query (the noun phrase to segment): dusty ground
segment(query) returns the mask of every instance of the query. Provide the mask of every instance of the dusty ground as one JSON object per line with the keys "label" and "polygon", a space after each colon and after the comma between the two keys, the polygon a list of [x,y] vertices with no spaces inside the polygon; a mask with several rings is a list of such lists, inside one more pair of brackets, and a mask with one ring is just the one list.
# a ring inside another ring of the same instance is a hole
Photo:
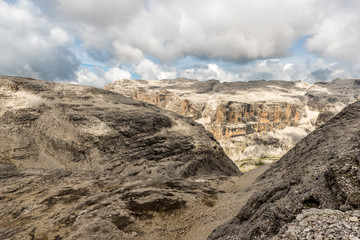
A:
{"label": "dusty ground", "polygon": [[206,204],[201,204],[197,201],[189,201],[184,210],[176,211],[171,214],[159,214],[144,224],[142,230],[148,234],[138,236],[134,239],[144,240],[153,239],[202,240],[207,238],[211,233],[217,227],[232,219],[247,201],[254,192],[256,188],[253,184],[257,177],[267,170],[270,165],[264,165],[254,170],[250,171],[239,177],[230,177],[219,179],[198,179],[198,181],[205,180],[210,187],[216,189],[217,193],[199,200]]}
{"label": "dusty ground", "polygon": [[0,165],[0,239],[40,240],[44,239],[53,240],[68,239],[73,240],[84,239],[88,240],[105,239],[167,240],[172,239],[196,240],[206,239],[214,229],[232,219],[249,198],[257,187],[253,183],[257,177],[267,169],[267,165],[246,173],[238,177],[194,177],[186,179],[141,180],[134,178],[122,178],[110,173],[100,173],[92,172],[74,173],[69,171],[59,170],[54,171],[29,169],[17,169],[9,165]]}

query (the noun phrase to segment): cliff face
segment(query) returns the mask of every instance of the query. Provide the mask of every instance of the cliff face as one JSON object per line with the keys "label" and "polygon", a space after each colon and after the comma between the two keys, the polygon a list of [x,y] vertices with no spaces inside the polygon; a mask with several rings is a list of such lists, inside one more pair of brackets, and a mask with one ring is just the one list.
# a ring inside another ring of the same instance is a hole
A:
{"label": "cliff face", "polygon": [[323,124],[347,105],[360,97],[360,80],[352,79],[343,80],[337,79],[332,82],[311,84],[299,82],[273,81],[235,82],[227,83],[221,83],[215,79],[204,82],[186,79],[154,81],[120,80],[108,85],[105,89],[121,93],[129,97],[157,105],[188,117],[195,121],[204,125],[207,130],[211,132],[225,150],[226,154],[244,170],[252,169],[256,164],[260,164],[277,159],[315,128]]}
{"label": "cliff face", "polygon": [[247,103],[229,102],[226,104],[221,104],[217,106],[215,114],[215,120],[212,128],[210,128],[216,139],[229,138],[248,135],[253,133],[262,132],[269,132],[278,129],[283,129],[289,126],[298,126],[304,110],[298,104],[280,103],[269,103],[263,102]]}
{"label": "cliff face", "polygon": [[[278,162],[241,174],[216,141],[201,125],[176,113],[125,97],[120,94],[89,87],[40,81],[23,78],[0,76],[0,239],[68,239],[72,240],[125,239],[143,240],[154,239],[221,239],[296,239],[298,230],[308,240],[316,237],[308,234],[324,232],[323,239],[332,237],[327,232],[338,229],[334,238],[341,238],[345,234],[357,236],[360,204],[360,141],[359,128],[360,102],[354,103],[302,140]],[[208,127],[214,124],[238,127],[249,124],[274,124],[283,121],[286,126],[282,129],[245,133],[225,139],[223,145],[246,152],[250,149],[255,152],[262,151],[255,146],[269,146],[285,149],[285,142],[297,139],[293,136],[313,118],[315,125],[317,114],[300,104],[307,96],[293,97],[288,90],[294,87],[300,92],[306,93],[298,83],[277,82],[227,83],[221,84],[216,81],[200,82],[182,79],[179,87],[171,87],[173,81],[164,81],[172,94],[169,103],[174,109],[182,109],[190,115],[189,107],[201,113],[201,117],[191,116]],[[336,228],[323,219],[339,219]],[[185,96],[184,92],[191,95],[193,100],[179,98]],[[251,90],[254,96],[244,95]],[[214,92],[217,98],[205,93]],[[173,104],[175,97],[182,100]],[[146,82],[139,80],[143,88]],[[254,90],[259,87],[268,91]],[[264,97],[263,101],[258,101],[259,96]],[[273,93],[281,91],[275,98]]]}
{"label": "cliff face", "polygon": [[[359,236],[358,227],[360,203],[360,120],[360,100],[345,108],[338,114],[299,142],[285,155],[256,180],[255,185],[260,187],[235,218],[215,231],[208,239],[240,239],[244,240],[251,239],[298,239],[302,236],[306,239],[332,239]],[[337,231],[343,227],[345,231]],[[298,231],[303,228],[303,232]]]}

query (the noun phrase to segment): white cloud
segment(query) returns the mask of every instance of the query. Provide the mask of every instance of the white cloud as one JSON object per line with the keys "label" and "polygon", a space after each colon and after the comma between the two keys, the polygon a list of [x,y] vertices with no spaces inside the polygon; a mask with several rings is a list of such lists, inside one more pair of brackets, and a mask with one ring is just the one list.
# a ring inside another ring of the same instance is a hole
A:
{"label": "white cloud", "polygon": [[104,75],[107,81],[113,82],[120,79],[130,79],[131,77],[131,73],[125,70],[121,69],[117,67],[113,67],[115,68],[110,68]]}
{"label": "white cloud", "polygon": [[140,49],[136,48],[133,47],[127,44],[121,44],[120,42],[116,41],[113,44],[113,45],[115,52],[116,55],[120,61],[121,62],[139,62],[144,59],[144,57],[143,53]]}
{"label": "white cloud", "polygon": [[95,68],[91,70],[89,68],[83,67],[76,72],[76,76],[75,80],[72,81],[72,83],[77,84],[95,86],[93,87],[103,88],[105,85],[120,79],[127,79],[131,78],[131,73],[123,69],[116,67],[111,68],[107,71],[105,71],[99,68]]}
{"label": "white cloud", "polygon": [[183,71],[179,72],[179,77],[184,78],[203,80],[216,79],[222,81],[228,81],[226,82],[235,81],[239,81],[240,79],[238,74],[234,74],[227,72],[221,68],[216,64],[205,64],[207,65],[203,65],[197,66],[183,70]]}
{"label": "white cloud", "polygon": [[141,78],[142,79],[150,80],[165,79],[169,79],[176,78],[177,76],[176,70],[174,67],[168,68],[166,70],[166,67],[156,64],[150,60],[148,59],[144,59],[136,66],[135,67],[135,71]]}
{"label": "white cloud", "polygon": [[293,43],[296,39],[306,36],[310,36],[306,43],[307,49],[321,56],[336,59],[343,59],[360,64],[360,51],[356,46],[360,39],[360,32],[358,28],[360,24],[360,2],[356,0],[339,1],[331,0],[309,0],[297,1],[279,0],[275,2],[266,0],[247,1],[243,0],[200,0],[166,1],[158,0],[114,1],[108,0],[99,2],[94,0],[85,1],[57,0],[59,14],[77,22],[79,26],[72,26],[94,58],[98,58],[102,61],[116,58],[120,62],[139,63],[146,55],[168,63],[188,55],[208,59],[212,58],[235,62],[240,62],[260,59],[284,57],[288,54]]}
{"label": "white cloud", "polygon": [[58,27],[56,27],[50,30],[49,42],[50,41],[57,45],[66,45],[71,42],[71,39],[69,35],[62,29]]}
{"label": "white cloud", "polygon": [[151,0],[98,1],[94,0],[57,0],[60,15],[77,22],[78,26],[72,26],[88,49],[98,51],[106,49],[109,53],[109,57],[114,57],[111,52],[117,49],[117,43],[121,43],[127,50],[134,49],[138,52],[154,57],[163,61],[172,61],[187,55],[209,58],[219,58],[232,61],[240,61],[260,58],[277,57],[286,55],[294,40],[308,33],[312,28],[313,23],[318,21],[318,5],[326,0],[309,0],[297,1],[279,0],[275,3],[267,0],[248,1],[244,0],[195,0],[173,1]]}
{"label": "white cloud", "polygon": [[73,83],[84,85],[88,85],[100,88],[103,88],[108,82],[103,78],[99,77],[99,75],[95,73],[90,71],[86,68],[82,68],[76,72],[76,81],[72,82]]}
{"label": "white cloud", "polygon": [[260,60],[241,66],[238,70],[240,73],[240,77],[243,81],[254,80],[259,80],[263,79],[268,80],[298,80],[302,79],[302,80],[306,79],[307,74],[307,70],[306,66],[300,66],[289,63],[284,63],[277,59],[269,59],[265,60]]}
{"label": "white cloud", "polygon": [[0,66],[1,74],[22,75],[49,80],[54,80],[69,79],[80,64],[75,55],[68,50],[67,46],[72,43],[71,36],[63,29],[50,22],[44,16],[39,8],[27,0],[21,0],[11,4],[4,1],[0,1],[0,61]]}
{"label": "white cloud", "polygon": [[[140,11],[144,10],[144,0],[122,0],[118,1],[110,0],[75,0],[55,0],[51,7],[51,13],[56,15],[64,25],[73,30],[73,34],[84,42],[84,45],[90,53],[94,53],[93,57],[99,57],[99,60],[104,60],[101,52],[105,50],[107,52],[105,57],[114,57],[113,54],[114,49],[112,45],[116,39],[123,39],[118,37],[124,34],[127,34],[127,28],[132,26],[130,24],[133,19],[138,17]],[[126,43],[132,46],[130,42],[124,42]],[[93,52],[97,50],[97,54]]]}
{"label": "white cloud", "polygon": [[300,80],[308,82],[327,81],[337,78],[354,78],[360,71],[356,69],[352,69],[349,65],[336,62],[329,62],[319,58],[310,60],[301,64],[296,65],[286,61],[287,60],[272,59],[255,61],[237,68],[239,79],[243,81],[256,80],[289,80],[287,81],[296,80]]}
{"label": "white cloud", "polygon": [[[118,76],[127,76],[129,71],[136,73],[143,79],[158,79],[180,77],[203,79],[215,78],[224,81],[259,79],[281,79],[290,80],[299,79],[311,81],[339,76],[343,78],[347,76],[358,76],[360,65],[360,49],[357,45],[360,40],[360,1],[356,0],[339,1],[333,0],[306,0],[298,1],[280,0],[276,1],[262,0],[196,0],[123,0],[119,1],[107,0],[55,0],[18,0],[0,1],[0,74],[26,75],[44,79],[71,79],[73,74],[78,70],[79,62],[73,52],[86,64],[108,67],[124,67],[128,71],[120,72],[114,68],[112,73],[93,73],[107,83]],[[305,44],[308,51],[325,60],[312,61],[310,65],[303,60],[288,61],[282,57],[289,55],[295,40],[306,37]],[[199,59],[197,63],[173,67],[173,63],[187,56]],[[80,70],[77,74],[77,78],[91,83],[98,80],[90,73]],[[229,67],[222,64],[214,64],[223,62],[238,66]],[[203,62],[207,63],[201,67],[192,65]],[[156,64],[149,59],[157,59]]]}
{"label": "white cloud", "polygon": [[57,0],[57,6],[58,10],[62,15],[71,20],[81,22],[95,26],[101,28],[108,27],[113,24],[122,25],[129,21],[134,17],[136,17],[138,11],[139,11],[143,8],[144,0],[123,0],[119,1],[109,0],[104,0],[100,1],[96,0]]}
{"label": "white cloud", "polygon": [[314,52],[322,56],[338,59],[347,60],[356,64],[360,67],[360,50],[359,46],[360,38],[360,17],[359,13],[360,9],[360,1],[356,0],[348,0],[346,1],[329,1],[329,6],[325,8],[324,17],[322,21],[315,25],[315,27],[311,33],[311,36],[308,40],[306,45],[309,51]]}

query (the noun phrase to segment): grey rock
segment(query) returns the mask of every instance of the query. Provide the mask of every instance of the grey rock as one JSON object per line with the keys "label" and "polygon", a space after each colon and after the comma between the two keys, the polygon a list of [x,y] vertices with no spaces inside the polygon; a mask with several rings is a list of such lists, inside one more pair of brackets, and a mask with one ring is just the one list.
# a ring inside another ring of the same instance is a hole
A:
{"label": "grey rock", "polygon": [[152,225],[154,220],[158,224],[166,224],[168,218],[184,212],[188,206],[210,208],[216,204],[218,190],[212,188],[225,179],[242,175],[234,163],[226,156],[222,148],[202,126],[178,114],[144,103],[133,100],[116,93],[90,87],[41,81],[25,78],[0,76],[0,239],[87,239],[142,239],[175,239],[182,229],[160,233],[161,228]]}
{"label": "grey rock", "polygon": [[[224,153],[222,149],[209,133],[199,124],[193,122],[177,114],[158,108],[154,106],[133,100],[116,93],[89,87],[56,83],[13,77],[0,76],[0,142],[0,161],[17,167],[51,169],[84,170],[99,170],[115,172],[122,176],[135,176],[148,178],[167,177],[187,177],[197,175],[218,174],[233,175],[240,174],[235,165]],[[16,174],[16,170],[10,169],[1,174],[0,178]]]}

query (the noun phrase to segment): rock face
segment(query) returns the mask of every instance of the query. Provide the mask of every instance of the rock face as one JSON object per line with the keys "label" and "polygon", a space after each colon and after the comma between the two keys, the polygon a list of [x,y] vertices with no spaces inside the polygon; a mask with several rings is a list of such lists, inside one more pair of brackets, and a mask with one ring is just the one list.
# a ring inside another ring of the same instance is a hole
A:
{"label": "rock face", "polygon": [[[295,234],[314,236],[316,232],[323,237],[329,238],[327,233],[332,234],[335,239],[338,235],[333,226],[322,226],[322,231],[314,229],[322,221],[326,221],[327,215],[333,214],[334,219],[339,219],[343,215],[349,217],[343,224],[339,223],[339,228],[346,227],[347,237],[352,235],[358,236],[359,225],[348,222],[358,220],[358,211],[354,211],[360,208],[360,121],[360,100],[345,108],[338,114],[306,137],[256,180],[257,186],[261,186],[234,219],[216,230],[208,239],[270,239],[274,237],[278,239],[301,239]],[[317,211],[305,212],[308,219],[304,229],[299,225],[305,216],[300,214],[302,210],[311,208],[339,210],[344,211],[342,215],[330,211],[326,212]],[[297,238],[290,238],[293,234]],[[326,230],[333,229],[331,233]],[[316,219],[310,224],[311,219]],[[325,215],[320,217],[316,215]]]}
{"label": "rock face", "polygon": [[360,93],[360,80],[352,79],[337,79],[331,82],[323,82],[312,85],[300,82],[274,81],[262,81],[221,83],[215,79],[203,82],[195,80],[181,79],[153,81],[137,80],[125,80],[117,81],[105,87],[105,89],[121,93],[132,98],[159,106],[184,115],[205,126],[220,143],[229,157],[243,170],[248,170],[257,164],[262,164],[278,158],[284,154],[296,144],[302,138],[332,117],[347,105],[359,99]]}
{"label": "rock face", "polygon": [[[190,231],[195,224],[195,219],[204,218],[200,213],[213,211],[220,190],[214,188],[216,182],[229,177],[238,178],[241,174],[235,165],[224,153],[221,147],[203,127],[178,114],[141,102],[133,100],[116,93],[89,87],[40,81],[24,78],[0,76],[0,239],[87,239],[177,239]],[[175,222],[170,228],[166,228],[169,222]],[[211,232],[202,232],[205,237]],[[183,220],[181,225],[176,221]]]}
{"label": "rock face", "polygon": [[216,139],[229,138],[248,135],[253,133],[264,132],[270,132],[279,129],[283,129],[289,126],[298,126],[301,115],[300,105],[285,103],[276,103],[270,104],[265,102],[258,102],[251,104],[234,102],[230,101],[225,104],[221,104],[217,106],[215,114],[215,121],[210,129]]}
{"label": "rock face", "polygon": [[298,214],[295,221],[282,227],[279,234],[272,240],[290,239],[288,240],[305,239],[335,239],[354,240],[358,239],[360,210],[348,211],[343,212],[343,211],[327,209],[318,209],[313,208],[309,209],[303,210],[301,214]]}
{"label": "rock face", "polygon": [[[359,230],[360,186],[360,101],[350,105],[302,140],[290,151],[272,166],[266,165],[242,175],[210,133],[206,132],[201,125],[173,112],[127,98],[117,93],[88,87],[40,81],[23,78],[0,76],[0,239],[23,239],[28,240],[59,239],[82,240],[111,239],[155,240],[180,239],[186,240],[201,239],[285,239],[338,237],[356,239]],[[272,107],[256,105],[251,111],[244,110],[245,105],[235,103],[228,105],[235,117],[219,116],[219,121],[227,119],[241,125],[241,116],[265,109],[269,114],[263,116],[263,121],[274,121],[281,118],[296,122],[297,110],[285,104],[281,107],[285,114],[270,114]],[[198,88],[204,91],[215,84],[211,82]],[[266,139],[271,144],[276,144],[276,139]],[[230,93],[234,88],[225,86]],[[303,119],[299,111],[299,123]],[[254,140],[262,142],[265,138]],[[250,83],[256,85],[264,82]]]}
{"label": "rock face", "polygon": [[236,166],[228,159],[219,145],[200,125],[172,112],[160,109],[151,105],[129,99],[121,95],[103,90],[87,87],[46,82],[20,78],[0,77],[0,84],[0,150],[0,160],[17,167],[32,168],[78,170],[108,170],[124,176],[163,177],[185,177],[203,174],[223,174],[228,175],[237,174]]}

